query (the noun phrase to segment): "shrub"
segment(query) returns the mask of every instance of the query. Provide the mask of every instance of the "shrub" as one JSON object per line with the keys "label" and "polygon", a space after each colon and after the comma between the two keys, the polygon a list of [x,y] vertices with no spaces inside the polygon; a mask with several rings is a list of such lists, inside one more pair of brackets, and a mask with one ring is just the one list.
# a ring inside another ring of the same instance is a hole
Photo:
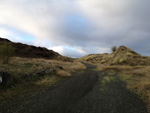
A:
{"label": "shrub", "polygon": [[14,49],[15,51],[14,47],[13,47],[7,43],[3,44],[0,44],[0,62],[4,64],[10,63],[9,62],[10,60],[14,54]]}
{"label": "shrub", "polygon": [[111,48],[112,52],[115,52],[117,48],[118,47],[114,46]]}

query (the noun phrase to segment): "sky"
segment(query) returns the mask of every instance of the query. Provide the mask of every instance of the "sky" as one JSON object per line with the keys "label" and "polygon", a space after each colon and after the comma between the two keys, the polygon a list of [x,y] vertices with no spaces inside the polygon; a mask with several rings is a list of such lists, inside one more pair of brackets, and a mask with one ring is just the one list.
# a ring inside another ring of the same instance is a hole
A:
{"label": "sky", "polygon": [[20,42],[32,45],[45,47],[53,50],[65,56],[74,57],[81,57],[88,54],[103,53],[111,53],[111,46],[117,46],[124,45],[132,49],[145,56],[150,56],[150,10],[149,3],[150,5],[150,0],[0,0],[0,37],[6,38],[12,41],[16,42]]}

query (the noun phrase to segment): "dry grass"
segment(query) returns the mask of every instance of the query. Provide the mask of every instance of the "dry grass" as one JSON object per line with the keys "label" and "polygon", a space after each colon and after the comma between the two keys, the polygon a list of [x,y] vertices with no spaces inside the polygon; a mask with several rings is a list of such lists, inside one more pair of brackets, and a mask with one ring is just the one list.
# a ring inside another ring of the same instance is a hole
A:
{"label": "dry grass", "polygon": [[0,71],[8,72],[8,73],[12,74],[13,77],[20,77],[22,76],[31,74],[45,70],[54,69],[58,71],[59,69],[60,71],[59,67],[62,67],[63,71],[65,71],[69,73],[70,73],[77,70],[84,70],[86,67],[81,63],[76,61],[74,62],[66,62],[55,60],[36,59],[29,58],[31,59],[25,58],[20,58],[16,57],[11,60],[10,64],[8,64],[0,65]]}
{"label": "dry grass", "polygon": [[86,69],[85,65],[84,65],[80,62],[74,62],[73,66],[72,64],[70,68],[74,70],[82,70]]}
{"label": "dry grass", "polygon": [[59,70],[57,71],[57,75],[58,75],[62,77],[70,77],[72,75],[68,72],[63,70]]}
{"label": "dry grass", "polygon": [[77,70],[83,70],[87,68],[81,63],[79,62],[74,61],[76,62],[70,63],[72,64],[68,63],[64,65],[63,66],[64,70],[57,69],[56,72],[57,70],[57,75],[58,75],[62,77],[69,77],[72,75],[69,73],[73,72]]}
{"label": "dry grass", "polygon": [[148,67],[145,67],[138,69],[133,70],[132,74],[135,75],[139,75],[147,77],[150,77],[150,66],[146,66]]}
{"label": "dry grass", "polygon": [[150,66],[98,66],[98,70],[104,70],[112,72],[116,72],[120,73],[118,75],[122,81],[126,82],[127,84],[127,88],[137,94],[147,103],[148,103],[148,109],[150,113]]}
{"label": "dry grass", "polygon": [[133,67],[129,66],[104,66],[100,65],[96,67],[98,68],[97,69],[101,71],[101,70],[110,71],[128,71],[133,69]]}
{"label": "dry grass", "polygon": [[51,60],[39,59],[41,60],[37,59],[39,60],[35,59],[34,60],[35,62],[39,61],[44,63],[44,65],[48,64],[50,66],[56,68],[60,67],[59,66],[63,68],[63,70],[67,71],[68,72],[72,72],[78,70],[83,70],[87,68],[82,64],[82,63],[77,61],[71,62],[66,62],[55,60]]}
{"label": "dry grass", "polygon": [[35,83],[36,85],[41,86],[48,86],[49,87],[55,84],[59,81],[61,80],[61,78],[57,76],[45,76],[43,79],[36,82]]}
{"label": "dry grass", "polygon": [[117,50],[110,54],[105,53],[103,54],[93,54],[87,55],[77,60],[81,61],[88,62],[95,64],[100,64],[104,65],[102,64],[109,65],[126,65],[135,66],[139,65],[146,66],[150,66],[150,57],[146,57],[142,56],[129,48],[128,48],[124,46],[120,46]]}
{"label": "dry grass", "polygon": [[[82,70],[86,68],[85,67],[82,63],[76,61],[74,62],[66,62],[55,60],[36,59],[30,58],[25,58],[13,57],[9,64],[1,64],[0,67],[0,71],[6,72],[10,73],[12,80],[11,78],[11,82],[10,86],[12,87],[6,87],[0,86],[0,100],[6,98],[10,98],[15,95],[16,95],[21,92],[23,93],[22,91],[28,92],[28,90],[30,94],[30,89],[32,90],[38,87],[50,87],[64,78],[62,77],[67,77],[71,76],[70,72],[71,73],[78,70]],[[43,74],[42,76],[35,73],[45,71],[47,72],[45,76]],[[55,71],[54,72],[50,72],[51,69]]]}

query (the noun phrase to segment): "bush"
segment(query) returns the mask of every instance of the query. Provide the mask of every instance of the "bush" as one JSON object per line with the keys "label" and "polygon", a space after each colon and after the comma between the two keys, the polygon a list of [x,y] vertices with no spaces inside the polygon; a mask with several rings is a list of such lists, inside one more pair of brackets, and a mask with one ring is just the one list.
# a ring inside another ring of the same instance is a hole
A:
{"label": "bush", "polygon": [[115,52],[117,48],[118,47],[114,46],[111,48],[112,52]]}
{"label": "bush", "polygon": [[6,43],[4,44],[0,44],[0,62],[4,64],[8,64],[10,60],[13,56],[14,54],[14,49],[15,51],[14,46],[13,48],[10,44]]}

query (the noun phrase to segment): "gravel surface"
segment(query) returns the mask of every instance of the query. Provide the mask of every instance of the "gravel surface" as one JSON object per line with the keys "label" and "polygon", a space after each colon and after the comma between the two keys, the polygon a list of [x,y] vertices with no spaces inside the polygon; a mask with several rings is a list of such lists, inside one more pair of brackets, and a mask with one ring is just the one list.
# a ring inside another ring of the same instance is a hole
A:
{"label": "gravel surface", "polygon": [[[71,77],[63,81],[59,84],[42,92],[40,92],[33,97],[27,97],[24,101],[18,102],[16,99],[16,105],[14,101],[13,100],[12,104],[7,104],[6,102],[6,106],[0,106],[0,113],[147,113],[146,106],[144,102],[136,95],[132,93],[128,90],[125,88],[126,84],[119,80],[116,75],[109,75],[105,72],[101,72],[95,71],[93,70],[97,67],[92,65],[86,64],[87,68],[84,72],[84,73]],[[109,78],[105,80],[104,78]]]}

